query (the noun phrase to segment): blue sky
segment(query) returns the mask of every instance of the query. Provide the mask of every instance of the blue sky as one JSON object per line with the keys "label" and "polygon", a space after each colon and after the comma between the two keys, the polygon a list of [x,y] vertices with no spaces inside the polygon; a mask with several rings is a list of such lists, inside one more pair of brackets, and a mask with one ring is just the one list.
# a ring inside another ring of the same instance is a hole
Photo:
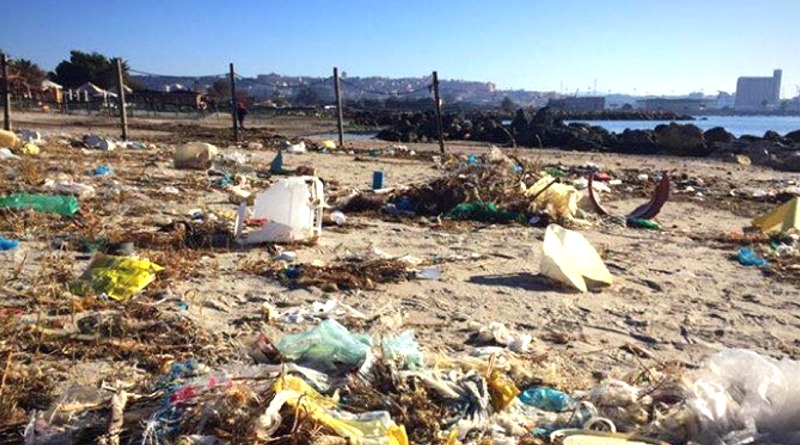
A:
{"label": "blue sky", "polygon": [[598,93],[683,94],[700,90],[713,95],[717,90],[734,91],[738,75],[769,76],[774,68],[783,68],[783,97],[796,97],[800,83],[800,0],[510,0],[505,2],[465,0],[454,1],[386,0],[239,0],[234,2],[202,0],[0,0],[0,47],[14,57],[30,58],[49,71],[73,49],[98,52],[127,59],[133,68],[150,72],[181,75],[217,74],[226,71],[229,62],[234,62],[239,73],[246,76],[272,72],[291,75],[329,76],[333,65],[353,76],[424,76],[437,69],[441,78],[496,82],[499,88],[570,92],[593,90],[596,82]]}

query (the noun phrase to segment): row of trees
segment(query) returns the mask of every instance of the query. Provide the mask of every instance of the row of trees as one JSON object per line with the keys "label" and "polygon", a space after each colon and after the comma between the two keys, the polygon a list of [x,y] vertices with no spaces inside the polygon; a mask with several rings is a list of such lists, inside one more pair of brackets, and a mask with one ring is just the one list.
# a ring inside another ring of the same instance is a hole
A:
{"label": "row of trees", "polygon": [[[116,85],[116,64],[114,60],[96,52],[89,53],[73,50],[70,54],[69,60],[62,60],[56,67],[54,71],[46,72],[35,63],[30,60],[22,58],[9,60],[8,66],[10,76],[32,87],[41,84],[43,80],[49,79],[67,88],[76,88],[89,81],[104,89],[108,89]],[[134,89],[138,86],[130,77],[128,63],[123,61],[122,66],[125,84]]]}

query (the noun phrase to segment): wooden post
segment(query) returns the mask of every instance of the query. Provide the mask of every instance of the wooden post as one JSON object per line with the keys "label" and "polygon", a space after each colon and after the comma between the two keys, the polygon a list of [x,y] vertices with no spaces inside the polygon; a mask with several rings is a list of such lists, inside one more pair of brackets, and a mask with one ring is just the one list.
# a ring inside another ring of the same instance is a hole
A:
{"label": "wooden post", "polygon": [[233,129],[234,141],[237,142],[239,141],[239,129],[237,115],[236,98],[235,77],[234,64],[231,62],[229,66],[230,70],[230,78],[231,110],[233,125]]}
{"label": "wooden post", "polygon": [[337,104],[337,122],[338,134],[339,148],[343,148],[343,119],[342,102],[340,92],[340,84],[339,79],[338,68],[334,66],[333,70],[335,93],[336,100]]}
{"label": "wooden post", "polygon": [[127,129],[127,118],[126,103],[125,90],[123,78],[122,62],[122,58],[117,58],[116,61],[118,96],[118,104],[120,111],[120,119],[122,134],[122,140],[127,141],[128,134]]}
{"label": "wooden post", "polygon": [[445,153],[445,147],[443,135],[443,127],[441,111],[441,102],[439,92],[439,83],[437,71],[433,71],[433,84],[434,94],[435,108],[436,120],[438,132],[438,136],[440,148],[441,153]]}
{"label": "wooden post", "polygon": [[10,91],[8,77],[7,55],[4,52],[0,57],[0,68],[2,72],[2,87],[1,91],[4,103],[3,110],[4,108],[4,130],[11,131]]}

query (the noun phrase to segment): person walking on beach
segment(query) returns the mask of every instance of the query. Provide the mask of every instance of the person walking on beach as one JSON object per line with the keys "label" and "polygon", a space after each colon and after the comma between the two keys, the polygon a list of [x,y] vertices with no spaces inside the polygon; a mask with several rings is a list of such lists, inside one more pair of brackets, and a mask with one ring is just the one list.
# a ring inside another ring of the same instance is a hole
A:
{"label": "person walking on beach", "polygon": [[244,121],[248,111],[243,101],[239,101],[237,105],[236,112],[237,119],[240,130],[244,130],[245,129],[244,125]]}

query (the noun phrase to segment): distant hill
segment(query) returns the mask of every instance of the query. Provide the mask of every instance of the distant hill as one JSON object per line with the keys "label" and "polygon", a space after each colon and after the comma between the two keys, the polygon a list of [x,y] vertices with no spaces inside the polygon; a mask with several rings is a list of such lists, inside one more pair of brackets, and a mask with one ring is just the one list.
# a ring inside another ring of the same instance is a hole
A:
{"label": "distant hill", "polygon": [[[238,78],[236,85],[238,91],[245,91],[249,96],[263,100],[281,98],[291,99],[304,90],[310,90],[323,101],[330,102],[334,101],[334,90],[332,77],[285,76],[272,73],[249,78]],[[545,105],[548,99],[560,97],[556,92],[545,93],[522,90],[498,90],[493,83],[461,80],[440,80],[440,95],[445,103],[469,103],[487,105],[499,105],[506,96],[521,106],[534,105]],[[346,77],[342,76],[341,81],[343,100],[369,100],[393,98],[400,99],[421,99],[430,97],[431,78]],[[193,77],[136,75],[131,77],[148,89],[163,91],[179,89],[208,92],[214,82],[228,77],[220,76]]]}

